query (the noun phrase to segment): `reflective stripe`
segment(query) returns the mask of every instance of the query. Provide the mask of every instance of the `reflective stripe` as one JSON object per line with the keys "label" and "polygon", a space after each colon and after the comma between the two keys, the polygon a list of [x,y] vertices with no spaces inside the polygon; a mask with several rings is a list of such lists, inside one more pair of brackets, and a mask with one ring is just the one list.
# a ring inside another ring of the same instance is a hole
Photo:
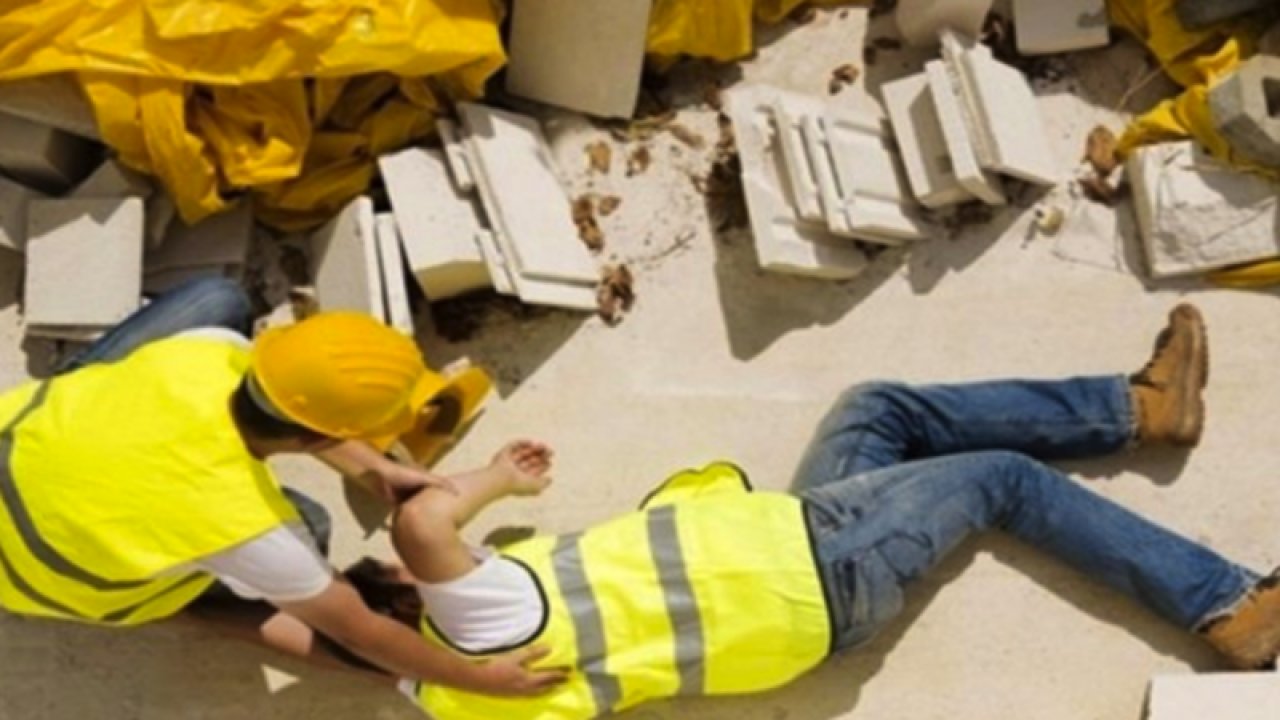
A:
{"label": "reflective stripe", "polygon": [[115,581],[104,578],[74,564],[46,542],[37,529],[18,491],[11,469],[13,449],[13,431],[23,420],[42,404],[49,390],[51,382],[44,382],[27,405],[0,434],[0,500],[6,507],[16,529],[30,553],[52,571],[100,591],[128,590],[140,588],[150,584],[151,580]]}
{"label": "reflective stripe", "polygon": [[648,512],[647,527],[652,557],[657,570],[675,643],[675,659],[680,682],[678,695],[703,695],[706,687],[705,639],[699,607],[688,574],[676,523],[677,505],[667,505]]}
{"label": "reflective stripe", "polygon": [[118,623],[127,619],[135,612],[169,594],[206,577],[203,573],[194,573],[185,577],[151,596],[128,607],[109,613],[101,618],[101,622],[112,623]]}
{"label": "reflective stripe", "polygon": [[608,673],[605,667],[607,648],[603,621],[597,599],[585,572],[580,545],[581,533],[558,537],[553,554],[553,566],[563,600],[572,618],[577,638],[578,669],[583,673],[596,704],[596,714],[604,715],[610,712],[622,697],[620,682],[616,677]]}
{"label": "reflective stripe", "polygon": [[54,612],[71,617],[82,617],[81,614],[44,595],[28,584],[25,579],[15,569],[1,548],[0,551],[0,562],[14,587],[32,602]]}

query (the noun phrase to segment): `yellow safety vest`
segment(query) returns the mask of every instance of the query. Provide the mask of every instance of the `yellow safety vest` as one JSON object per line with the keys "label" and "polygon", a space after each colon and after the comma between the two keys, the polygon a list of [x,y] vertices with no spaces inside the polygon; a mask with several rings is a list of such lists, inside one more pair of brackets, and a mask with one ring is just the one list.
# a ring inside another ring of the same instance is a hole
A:
{"label": "yellow safety vest", "polygon": [[297,516],[266,465],[249,454],[233,422],[229,400],[248,367],[248,353],[234,344],[214,339],[177,338],[149,343],[118,363],[89,366],[49,381],[29,383],[0,396],[0,606],[17,613],[113,625],[133,625],[173,615],[207,589],[214,578],[198,571],[174,572],[198,559],[243,543]]}
{"label": "yellow safety vest", "polygon": [[[753,494],[739,470],[724,462],[676,475],[646,501],[641,510],[579,534],[537,538],[503,549],[502,554],[529,568],[547,602],[544,628],[528,643],[549,647],[552,654],[539,665],[576,668],[568,682],[545,696],[528,699],[494,698],[423,684],[416,689],[420,706],[436,720],[587,720],[658,699],[685,696],[750,693],[782,686],[813,667],[829,654],[832,636],[829,617],[800,500],[780,493]],[[424,618],[423,633],[431,642],[451,647]]]}

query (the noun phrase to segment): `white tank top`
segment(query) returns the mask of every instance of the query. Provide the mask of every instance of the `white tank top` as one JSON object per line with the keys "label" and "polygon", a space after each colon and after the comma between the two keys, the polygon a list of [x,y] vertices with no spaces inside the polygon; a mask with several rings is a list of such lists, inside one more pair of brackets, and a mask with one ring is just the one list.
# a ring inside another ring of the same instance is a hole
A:
{"label": "white tank top", "polygon": [[440,636],[453,648],[466,654],[487,654],[504,652],[529,642],[543,629],[547,612],[544,592],[533,573],[520,562],[485,549],[471,548],[478,564],[475,569],[458,579],[440,584],[417,583],[417,590],[423,602],[428,621]]}

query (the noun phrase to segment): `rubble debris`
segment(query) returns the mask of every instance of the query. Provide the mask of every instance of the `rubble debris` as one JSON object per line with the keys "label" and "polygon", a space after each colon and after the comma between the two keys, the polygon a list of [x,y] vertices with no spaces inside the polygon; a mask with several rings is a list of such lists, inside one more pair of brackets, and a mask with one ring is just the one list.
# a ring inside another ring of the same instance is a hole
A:
{"label": "rubble debris", "polygon": [[1235,672],[1156,676],[1152,680],[1148,696],[1148,720],[1200,720],[1204,718],[1230,718],[1234,720],[1270,720],[1280,700],[1280,675],[1274,672]]}
{"label": "rubble debris", "polygon": [[632,177],[645,172],[651,164],[652,157],[649,148],[645,145],[641,145],[633,150],[628,156],[627,160],[626,177]]}
{"label": "rubble debris", "polygon": [[0,176],[0,246],[20,252],[25,251],[28,229],[28,208],[31,200],[44,197],[43,194]]}
{"label": "rubble debris", "polygon": [[598,304],[598,314],[605,323],[611,327],[619,325],[625,313],[630,312],[635,302],[634,279],[627,265],[620,264],[615,266],[607,266],[603,269],[601,281],[597,292]]}
{"label": "rubble debris", "polygon": [[602,217],[607,217],[613,214],[619,208],[622,203],[622,198],[615,195],[598,196],[597,212]]}
{"label": "rubble debris", "polygon": [[611,168],[612,158],[612,150],[609,144],[604,141],[596,141],[587,146],[586,150],[590,169],[598,174],[608,174]]}
{"label": "rubble debris", "polygon": [[1127,192],[1127,185],[1123,184],[1114,185],[1107,179],[1095,174],[1089,174],[1077,178],[1077,182],[1086,198],[1092,202],[1110,207],[1117,205],[1125,196]]}
{"label": "rubble debris", "polygon": [[1105,180],[1118,166],[1120,162],[1117,150],[1117,139],[1114,133],[1108,128],[1102,125],[1097,125],[1089,134],[1086,139],[1086,148],[1084,157],[1098,176]]}
{"label": "rubble debris", "polygon": [[971,104],[973,100],[959,76],[952,73],[953,64],[939,60],[926,63],[926,74],[929,84],[929,91],[937,111],[945,141],[951,169],[960,185],[971,195],[991,205],[1004,205],[1008,202],[1000,179],[983,164],[980,154],[982,141],[986,136],[977,127],[977,116]]}
{"label": "rubble debris", "polygon": [[857,66],[850,63],[846,63],[836,68],[832,71],[832,76],[829,82],[828,87],[829,94],[834,95],[839,93],[845,87],[855,84],[860,76],[861,72]]}
{"label": "rubble debris", "polygon": [[681,123],[673,122],[666,127],[667,131],[680,142],[693,149],[700,150],[704,148],[706,144],[705,139],[699,134]]}
{"label": "rubble debris", "polygon": [[940,32],[948,28],[970,37],[978,38],[994,0],[899,0],[896,6],[895,19],[901,35],[909,45],[920,47],[934,47],[938,45]]}
{"label": "rubble debris", "polygon": [[1256,175],[1237,172],[1215,159],[1192,140],[1144,147],[1133,152],[1126,165],[1126,172],[1133,186],[1134,205],[1152,277],[1160,278],[1202,272],[1280,255],[1280,241],[1274,229],[1280,225],[1280,187]]}
{"label": "rubble debris", "polygon": [[1066,215],[1061,208],[1054,206],[1037,208],[1035,212],[1035,225],[1038,231],[1049,236],[1057,235],[1061,230],[1065,222]]}
{"label": "rubble debris", "polygon": [[102,146],[74,135],[12,115],[0,113],[0,167],[7,175],[25,185],[50,194],[60,194],[69,190],[90,174],[101,160]]}
{"label": "rubble debris", "polygon": [[433,303],[429,307],[435,332],[442,338],[451,343],[459,343],[471,340],[482,327],[496,316],[509,318],[519,321],[526,321],[548,316],[551,311],[547,308],[521,303],[518,298],[487,292],[476,292]]}
{"label": "rubble debris", "polygon": [[912,191],[917,200],[927,208],[938,208],[959,203],[972,198],[972,194],[959,182],[947,143],[939,113],[926,74],[905,77],[886,84],[882,88],[887,110],[904,163]]}
{"label": "rubble debris", "polygon": [[1174,8],[1181,25],[1189,30],[1199,30],[1208,28],[1220,22],[1245,15],[1249,13],[1275,7],[1273,0],[1214,0],[1210,2],[1205,0],[1176,0]]}
{"label": "rubble debris", "polygon": [[1040,55],[1061,53],[1103,47],[1109,44],[1110,36],[1106,4],[1105,0],[1056,0],[1050,3],[1039,0],[1015,0],[1013,13],[1016,26],[1016,42],[1018,51],[1023,55]]}
{"label": "rubble debris", "polygon": [[190,226],[181,220],[176,220],[169,226],[163,243],[158,247],[149,247],[144,257],[144,290],[151,294],[160,293],[190,279],[206,276],[238,277],[245,269],[254,235],[253,213],[250,204],[246,200],[235,207]]}
{"label": "rubble debris", "polygon": [[311,235],[311,273],[319,306],[324,311],[341,310],[365,313],[381,321],[386,317],[385,301],[379,264],[373,202],[366,195],[355,199],[332,220]]}
{"label": "rubble debris", "polygon": [[586,194],[578,197],[573,203],[572,210],[573,220],[578,230],[579,236],[584,244],[593,252],[598,252],[604,248],[604,234],[597,223],[595,205],[595,196],[591,194]]}
{"label": "rubble debris", "polygon": [[1229,142],[1234,150],[1251,161],[1273,167],[1280,166],[1280,117],[1276,116],[1275,88],[1280,86],[1280,56],[1255,55],[1209,89],[1209,104],[1215,127]]}

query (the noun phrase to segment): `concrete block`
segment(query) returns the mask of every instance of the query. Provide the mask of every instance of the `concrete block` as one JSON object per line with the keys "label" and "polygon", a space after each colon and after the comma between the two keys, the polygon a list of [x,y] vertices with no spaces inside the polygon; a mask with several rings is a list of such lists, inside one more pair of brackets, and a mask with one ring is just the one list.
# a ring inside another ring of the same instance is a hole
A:
{"label": "concrete block", "polygon": [[867,265],[866,255],[849,241],[832,234],[824,224],[808,222],[800,218],[786,196],[787,174],[779,132],[774,123],[774,98],[769,89],[752,86],[739,86],[727,94],[726,101],[742,163],[742,178],[759,265],[768,270],[828,279],[847,279],[857,276]]}
{"label": "concrete block", "polygon": [[917,216],[902,164],[885,124],[877,118],[829,106],[822,115],[806,118],[806,138],[815,155],[813,165],[817,169],[823,193],[828,227],[838,234],[849,235],[874,243],[893,245],[927,237],[926,227]]}
{"label": "concrete block", "polygon": [[598,270],[572,219],[570,200],[554,170],[556,166],[539,126],[533,119],[475,104],[463,103],[458,106],[467,135],[467,147],[481,198],[500,248],[517,275],[528,279],[594,287],[598,278]]}
{"label": "concrete block", "polygon": [[493,233],[486,230],[478,233],[476,239],[496,291],[505,295],[516,295],[513,272],[498,246],[497,240]]}
{"label": "concrete block", "polygon": [[237,265],[245,265],[254,233],[252,209],[248,202],[243,202],[229,210],[210,217],[191,227],[179,219],[171,223],[162,246],[147,251],[145,262],[147,274],[168,270],[183,268]]}
{"label": "concrete block", "polygon": [[1042,0],[1014,0],[1014,13],[1018,51],[1024,55],[1054,54],[1106,46],[1111,41],[1105,0],[1055,0],[1049,3]]}
{"label": "concrete block", "polygon": [[1237,68],[1235,72],[1212,87],[1209,93],[1210,107],[1215,125],[1231,144],[1233,149],[1250,160],[1274,167],[1280,167],[1280,56],[1256,55]]}
{"label": "concrete block", "polygon": [[0,246],[21,252],[25,249],[28,230],[28,205],[31,200],[43,197],[43,194],[0,176]]}
{"label": "concrete block", "polygon": [[818,178],[817,161],[812,157],[806,142],[804,127],[806,119],[820,115],[824,109],[824,104],[815,98],[768,88],[773,125],[777,130],[779,144],[786,173],[788,193],[792,204],[800,218],[807,221],[817,222],[826,220]]}
{"label": "concrete block", "polygon": [[1280,705],[1280,672],[1234,672],[1170,676],[1157,676],[1151,680],[1147,720],[1274,720]]}
{"label": "concrete block", "polygon": [[1278,3],[1274,0],[1178,0],[1175,4],[1175,11],[1181,24],[1186,28],[1192,30],[1203,29],[1220,22],[1241,16],[1251,12],[1276,7]]}
{"label": "concrete block", "polygon": [[437,120],[437,131],[440,137],[454,185],[460,190],[469,193],[476,190],[474,175],[470,167],[470,162],[466,148],[462,141],[461,132],[456,123],[444,117]]}
{"label": "concrete block", "polygon": [[160,247],[168,236],[170,228],[174,223],[177,216],[176,206],[166,190],[158,187],[146,203],[146,236],[148,248],[155,249]]}
{"label": "concrete block", "polygon": [[417,282],[430,300],[442,300],[493,285],[488,266],[477,242],[478,235],[485,229],[475,198],[461,191],[450,178],[446,155],[434,150],[413,148],[380,158],[379,165],[390,199],[409,266]]}
{"label": "concrete block", "polygon": [[0,111],[88,139],[101,141],[101,137],[92,107],[75,77],[69,73],[60,73],[0,82]]}
{"label": "concrete block", "polygon": [[902,157],[910,187],[916,199],[925,207],[938,208],[963,202],[974,197],[959,181],[949,153],[941,122],[926,74],[919,74],[884,84],[882,88],[886,108]]}
{"label": "concrete block", "polygon": [[506,88],[512,94],[598,116],[626,118],[633,115],[639,92],[652,0],[517,0],[513,6]]}
{"label": "concrete block", "polygon": [[389,213],[382,213],[375,216],[375,234],[377,241],[379,265],[381,273],[386,314],[385,323],[407,335],[414,335],[414,325],[404,270],[404,260],[400,235],[395,216]]}
{"label": "concrete block", "polygon": [[963,91],[943,61],[931,61],[925,65],[930,92],[937,110],[952,166],[952,170],[961,186],[972,195],[991,205],[1004,205],[1006,200],[1000,179],[985,170],[980,160],[976,134],[964,98]]}
{"label": "concrete block", "polygon": [[24,316],[28,325],[109,327],[119,322],[139,307],[141,292],[143,231],[143,202],[137,198],[91,198],[87,199],[37,199],[31,201],[28,212],[29,239],[27,244]]}
{"label": "concrete block", "polygon": [[1132,185],[1135,210],[1151,275],[1158,278],[1198,273],[1280,255],[1280,241],[1275,230],[1280,222],[1280,188],[1262,178],[1237,171],[1215,159],[1191,141],[1146,146],[1132,154],[1125,171]]}
{"label": "concrete block", "polygon": [[107,160],[75,188],[67,197],[136,197],[149,198],[155,189],[148,178],[125,167],[115,160]]}
{"label": "concrete block", "polygon": [[379,261],[372,199],[360,196],[354,200],[331,221],[311,235],[311,250],[312,272],[318,305],[321,310],[347,310],[367,313],[380,321],[385,321],[386,314]]}
{"label": "concrete block", "polygon": [[933,47],[939,43],[939,31],[950,28],[972,37],[979,37],[986,18],[992,7],[994,0],[898,0],[895,15],[895,20],[903,37],[909,44],[921,47]]}
{"label": "concrete block", "polygon": [[52,194],[65,192],[89,175],[101,160],[102,148],[95,143],[59,130],[12,115],[0,113],[0,169],[22,183]]}

